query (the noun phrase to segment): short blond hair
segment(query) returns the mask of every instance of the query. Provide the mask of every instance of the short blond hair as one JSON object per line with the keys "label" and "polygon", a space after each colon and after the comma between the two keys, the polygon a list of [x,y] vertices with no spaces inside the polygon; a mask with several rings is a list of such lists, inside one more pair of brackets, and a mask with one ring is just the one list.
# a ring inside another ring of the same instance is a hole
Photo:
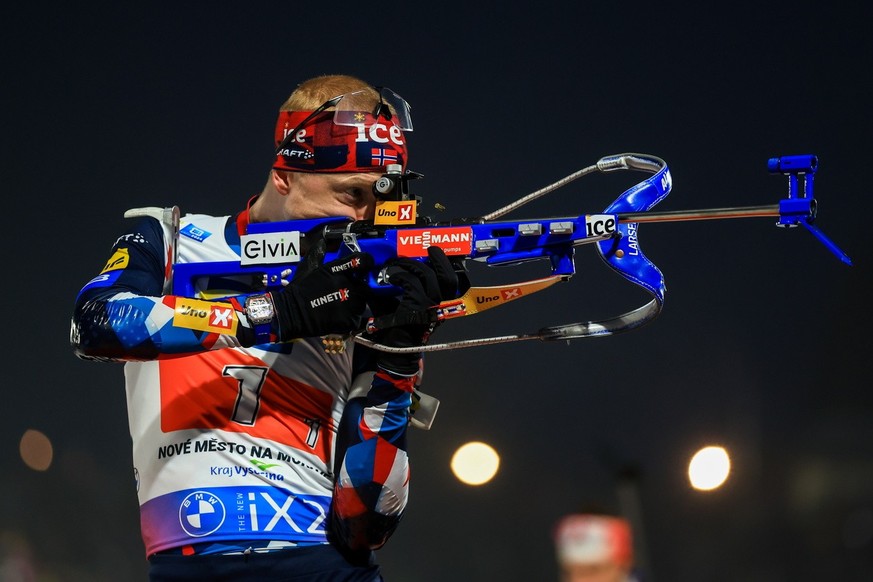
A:
{"label": "short blond hair", "polygon": [[362,90],[372,93],[371,97],[378,103],[379,99],[378,93],[373,89],[371,85],[356,77],[348,75],[323,75],[312,78],[300,83],[280,108],[280,111],[309,111],[321,106],[324,102],[336,96]]}

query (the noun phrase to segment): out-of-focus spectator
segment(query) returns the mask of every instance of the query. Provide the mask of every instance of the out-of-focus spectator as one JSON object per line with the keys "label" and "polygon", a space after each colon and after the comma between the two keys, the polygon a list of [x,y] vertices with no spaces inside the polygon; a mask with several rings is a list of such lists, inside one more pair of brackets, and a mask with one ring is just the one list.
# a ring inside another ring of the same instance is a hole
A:
{"label": "out-of-focus spectator", "polygon": [[633,571],[634,563],[632,529],[628,521],[617,516],[591,513],[574,513],[563,516],[557,523],[554,529],[554,541],[561,582],[639,582]]}

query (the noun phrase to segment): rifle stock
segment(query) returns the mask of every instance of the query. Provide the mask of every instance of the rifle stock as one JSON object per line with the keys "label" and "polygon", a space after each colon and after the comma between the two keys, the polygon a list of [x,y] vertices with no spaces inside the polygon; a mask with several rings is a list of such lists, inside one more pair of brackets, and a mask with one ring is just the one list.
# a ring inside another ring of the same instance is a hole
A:
{"label": "rifle stock", "polygon": [[283,281],[293,277],[312,240],[321,236],[328,242],[324,261],[328,262],[361,250],[373,256],[375,266],[368,276],[368,284],[375,293],[397,294],[400,290],[383,282],[380,273],[387,262],[398,256],[425,260],[428,246],[439,246],[450,257],[480,261],[490,266],[518,264],[538,260],[549,261],[551,274],[568,278],[575,274],[573,255],[576,246],[607,240],[616,235],[618,222],[615,214],[593,214],[572,217],[486,222],[481,219],[458,219],[443,223],[431,223],[425,219],[411,226],[379,226],[370,221],[355,221],[341,217],[251,224],[241,243],[241,259],[237,261],[183,263],[174,265],[173,294],[190,297],[195,296],[199,280],[206,277],[232,278],[243,281],[256,290],[268,291],[280,289]]}

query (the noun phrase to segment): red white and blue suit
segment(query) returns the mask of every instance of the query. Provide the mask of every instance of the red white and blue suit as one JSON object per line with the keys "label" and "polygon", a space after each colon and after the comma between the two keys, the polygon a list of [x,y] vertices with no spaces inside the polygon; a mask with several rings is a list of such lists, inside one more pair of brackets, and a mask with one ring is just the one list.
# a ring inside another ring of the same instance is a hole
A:
{"label": "red white and blue suit", "polygon": [[[144,218],[114,243],[107,266],[77,296],[70,337],[76,354],[85,359],[123,361],[134,466],[146,555],[231,553],[242,548],[331,546],[367,555],[383,545],[398,524],[407,502],[409,469],[406,442],[413,380],[377,369],[373,352],[350,341],[340,353],[328,352],[319,337],[244,347],[236,335],[179,326],[178,298],[170,294],[173,263],[239,260],[240,234],[246,231],[248,212],[233,216],[189,215],[182,217],[178,238],[171,227],[154,218]],[[206,300],[255,292],[232,279],[206,279],[197,287],[200,298]],[[236,300],[234,320],[246,325]]]}

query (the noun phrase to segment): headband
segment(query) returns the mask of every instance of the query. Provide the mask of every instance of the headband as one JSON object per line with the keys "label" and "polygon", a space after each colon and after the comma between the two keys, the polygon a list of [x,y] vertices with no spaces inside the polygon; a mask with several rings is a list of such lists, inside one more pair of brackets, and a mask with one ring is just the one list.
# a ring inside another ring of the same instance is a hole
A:
{"label": "headband", "polygon": [[632,542],[630,525],[626,520],[609,516],[574,514],[561,519],[555,527],[555,544],[558,560],[563,563],[588,563],[610,561],[626,566],[630,566],[632,559]]}
{"label": "headband", "polygon": [[[330,111],[318,114],[308,121],[313,111],[282,111],[279,115],[275,131],[275,141],[277,146],[276,161],[272,168],[280,170],[310,172],[383,172],[388,165],[399,164],[405,169],[407,161],[407,152],[404,132],[389,119],[383,116],[374,118],[372,114],[364,112],[338,112]],[[293,136],[287,135],[305,121],[305,125]],[[342,114],[343,119],[337,119],[335,113]]]}

